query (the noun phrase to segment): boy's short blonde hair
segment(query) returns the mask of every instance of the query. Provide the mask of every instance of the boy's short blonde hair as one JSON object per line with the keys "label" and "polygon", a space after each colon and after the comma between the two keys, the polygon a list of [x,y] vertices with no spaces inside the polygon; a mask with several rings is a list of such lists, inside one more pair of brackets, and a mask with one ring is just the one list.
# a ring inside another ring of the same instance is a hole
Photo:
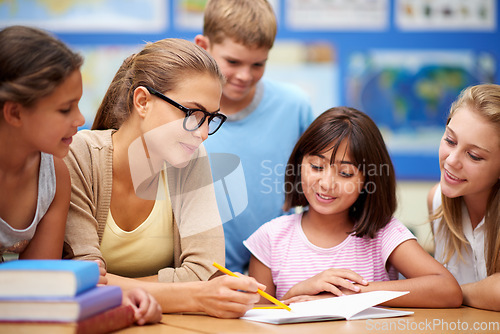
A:
{"label": "boy's short blonde hair", "polygon": [[203,33],[211,42],[215,44],[223,42],[225,38],[231,38],[234,42],[242,44],[248,47],[257,48],[266,47],[271,49],[274,42],[277,30],[276,18],[273,9],[267,0],[208,0],[204,12],[204,20]]}

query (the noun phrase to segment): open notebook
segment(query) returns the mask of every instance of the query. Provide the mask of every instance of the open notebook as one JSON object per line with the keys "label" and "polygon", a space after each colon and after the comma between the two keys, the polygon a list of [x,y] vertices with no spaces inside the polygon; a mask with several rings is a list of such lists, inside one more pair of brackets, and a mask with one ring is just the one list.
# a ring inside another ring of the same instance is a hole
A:
{"label": "open notebook", "polygon": [[319,321],[336,320],[349,320],[368,319],[403,316],[413,314],[413,312],[377,307],[372,307],[374,306],[409,293],[408,291],[403,292],[395,291],[374,291],[372,292],[362,293],[345,296],[328,298],[298,303],[294,303],[290,304],[291,312],[283,309],[251,309],[240,319],[276,324],[282,324]]}

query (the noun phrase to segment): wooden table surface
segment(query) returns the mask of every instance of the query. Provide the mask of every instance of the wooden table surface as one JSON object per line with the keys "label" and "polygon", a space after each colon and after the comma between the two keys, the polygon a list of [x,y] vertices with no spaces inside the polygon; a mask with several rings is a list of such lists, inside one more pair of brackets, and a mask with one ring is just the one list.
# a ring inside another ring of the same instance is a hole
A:
{"label": "wooden table surface", "polygon": [[420,309],[402,308],[402,310],[413,311],[413,315],[409,316],[371,320],[332,321],[295,324],[277,325],[267,324],[237,319],[219,319],[201,314],[164,314],[161,323],[147,326],[136,326],[128,328],[119,332],[121,334],[144,334],[161,333],[178,334],[201,333],[207,334],[214,333],[250,333],[279,334],[312,333],[316,334],[329,333],[354,333],[358,334],[369,333],[385,333],[390,334],[407,333],[500,333],[500,312],[487,311],[466,307],[451,309]]}

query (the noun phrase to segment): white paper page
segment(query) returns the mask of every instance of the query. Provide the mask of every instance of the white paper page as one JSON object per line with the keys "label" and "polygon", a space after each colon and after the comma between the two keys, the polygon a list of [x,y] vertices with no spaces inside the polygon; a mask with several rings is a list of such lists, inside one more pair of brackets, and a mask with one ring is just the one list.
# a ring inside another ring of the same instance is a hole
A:
{"label": "white paper page", "polygon": [[349,320],[370,319],[384,318],[391,317],[395,317],[411,315],[415,313],[411,311],[406,311],[400,310],[390,309],[379,307],[371,307],[356,314],[349,318]]}
{"label": "white paper page", "polygon": [[341,317],[342,316],[336,317],[329,315],[306,314],[300,313],[293,311],[288,311],[284,309],[251,309],[245,313],[245,315],[240,319],[276,324],[292,323],[303,322],[308,322],[329,320],[333,320],[337,319],[340,320],[345,318]]}
{"label": "white paper page", "polygon": [[271,323],[283,323],[344,319],[349,319],[355,315],[357,319],[373,318],[399,316],[410,314],[412,312],[397,311],[381,309],[377,309],[357,315],[358,313],[373,306],[409,293],[408,291],[404,292],[394,291],[375,291],[371,292],[356,294],[347,296],[327,298],[305,302],[290,304],[291,312],[283,309],[253,309],[248,311],[242,318],[248,320]]}
{"label": "white paper page", "polygon": [[373,291],[369,292],[356,294],[338,297],[334,297],[322,299],[299,303],[293,303],[289,306],[295,311],[301,314],[332,315],[342,316],[348,319],[354,315],[368,308],[409,293],[408,291],[401,292],[399,291]]}

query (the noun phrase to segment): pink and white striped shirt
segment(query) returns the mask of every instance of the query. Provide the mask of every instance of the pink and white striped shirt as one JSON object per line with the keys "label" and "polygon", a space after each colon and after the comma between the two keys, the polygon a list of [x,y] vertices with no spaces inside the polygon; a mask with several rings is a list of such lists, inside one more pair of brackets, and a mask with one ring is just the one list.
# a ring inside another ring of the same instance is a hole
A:
{"label": "pink and white striped shirt", "polygon": [[350,235],[340,244],[327,249],[316,246],[309,242],[301,227],[302,214],[293,214],[279,217],[263,225],[243,243],[255,257],[265,265],[271,269],[273,280],[276,287],[276,298],[280,299],[292,286],[329,268],[341,268],[353,270],[368,281],[382,281],[398,279],[398,273],[395,268],[389,265],[386,271],[386,262],[393,250],[404,241],[416,238],[401,222],[394,218],[383,228],[379,230],[373,239],[366,237],[361,238]]}

